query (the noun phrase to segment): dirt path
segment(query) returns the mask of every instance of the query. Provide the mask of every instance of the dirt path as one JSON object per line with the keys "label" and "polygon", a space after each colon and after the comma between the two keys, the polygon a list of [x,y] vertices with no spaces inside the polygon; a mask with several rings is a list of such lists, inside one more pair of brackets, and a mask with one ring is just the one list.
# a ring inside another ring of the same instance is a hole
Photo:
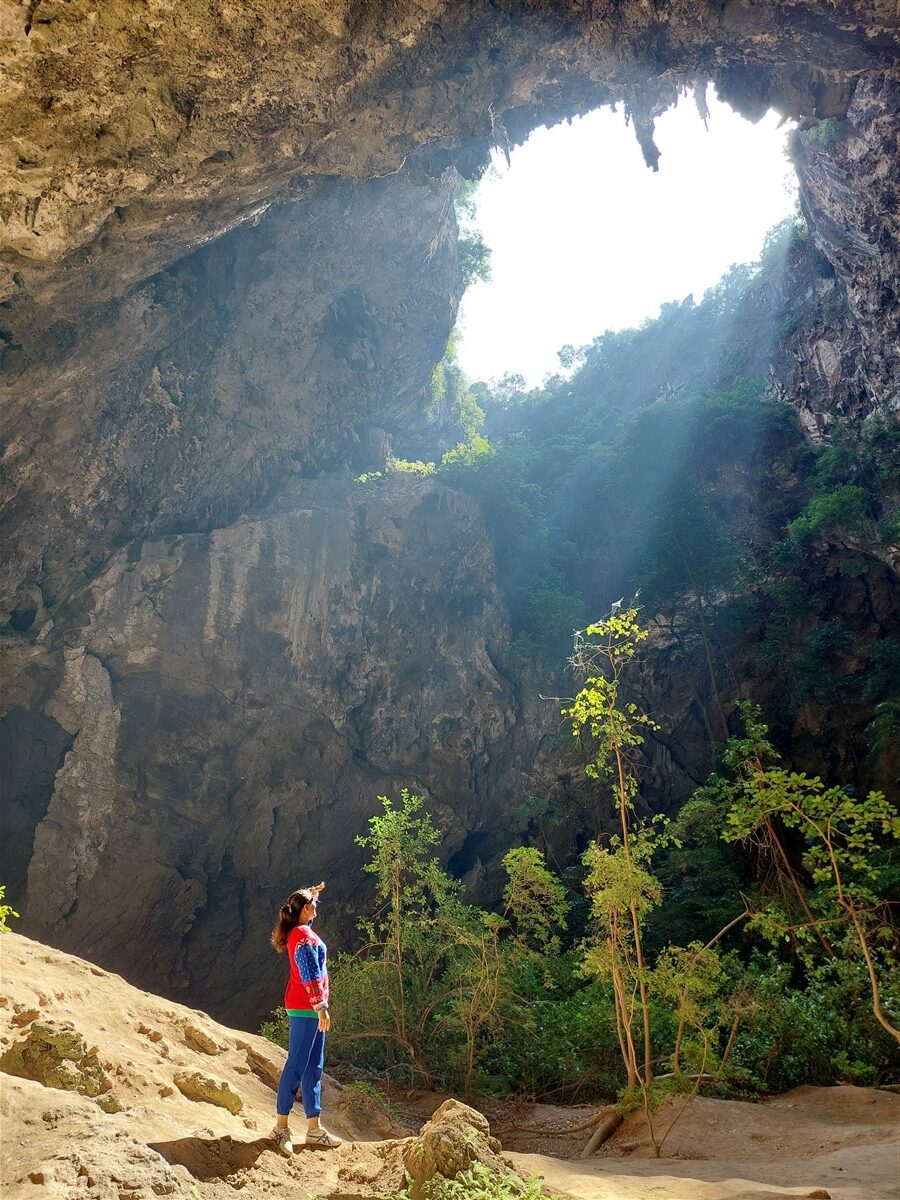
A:
{"label": "dirt path", "polygon": [[[643,1116],[634,1118],[610,1141],[597,1165],[598,1175],[580,1195],[603,1197],[606,1193],[596,1190],[613,1172],[642,1180],[634,1196],[666,1196],[666,1200],[691,1196],[732,1200],[808,1194],[824,1188],[834,1200],[898,1200],[900,1186],[900,1101],[895,1094],[872,1089],[844,1086],[829,1088],[804,1087],[760,1103],[709,1100],[701,1097],[694,1101],[674,1125],[664,1144],[665,1159],[655,1159]],[[664,1134],[682,1106],[677,1100],[656,1117],[657,1135]],[[616,1184],[628,1200],[633,1193]],[[567,1189],[577,1196],[570,1180]]]}
{"label": "dirt path", "polygon": [[898,1200],[898,1157],[896,1145],[884,1144],[820,1155],[787,1163],[657,1160],[646,1159],[573,1161],[528,1154],[508,1155],[522,1174],[543,1176],[545,1182],[580,1200],[769,1200],[778,1197],[806,1197],[827,1192],[832,1200]]}

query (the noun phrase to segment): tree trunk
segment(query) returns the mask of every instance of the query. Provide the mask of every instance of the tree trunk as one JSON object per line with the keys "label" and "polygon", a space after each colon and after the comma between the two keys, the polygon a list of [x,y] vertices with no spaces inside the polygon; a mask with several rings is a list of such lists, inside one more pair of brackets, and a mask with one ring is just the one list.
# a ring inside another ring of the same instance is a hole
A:
{"label": "tree trunk", "polygon": [[580,1155],[581,1160],[591,1157],[599,1148],[618,1128],[622,1124],[623,1118],[621,1113],[617,1107],[599,1123]]}

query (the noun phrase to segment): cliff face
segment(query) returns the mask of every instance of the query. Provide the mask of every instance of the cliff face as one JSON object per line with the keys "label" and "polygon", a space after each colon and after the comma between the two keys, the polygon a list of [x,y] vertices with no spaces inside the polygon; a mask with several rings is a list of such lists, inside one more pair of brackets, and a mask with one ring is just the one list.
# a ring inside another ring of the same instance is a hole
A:
{"label": "cliff face", "polygon": [[113,301],[76,308],[48,326],[34,320],[4,363],[6,443],[3,524],[9,547],[1,592],[16,629],[28,628],[90,580],[109,552],[137,534],[218,526],[267,501],[293,476],[322,470],[360,454],[372,426],[394,426],[414,413],[450,331],[460,288],[449,177],[428,189],[401,177],[381,182],[324,184],[309,201],[273,209],[255,225],[237,230]]}
{"label": "cliff face", "polygon": [[[797,158],[811,227],[835,275],[830,315],[814,287],[807,300],[819,333],[796,341],[784,388],[819,437],[835,410],[860,417],[896,396],[897,368],[888,321],[896,309],[896,16],[890,3],[687,3],[447,3],[224,5],[33,0],[6,8],[0,22],[8,87],[0,111],[0,390],[3,400],[0,758],[7,783],[3,873],[31,931],[236,1020],[255,1021],[279,994],[265,933],[281,893],[318,875],[334,880],[335,927],[347,930],[362,883],[354,840],[379,794],[407,786],[426,791],[448,836],[443,852],[465,873],[511,838],[516,805],[555,776],[555,712],[519,695],[497,665],[509,635],[479,510],[435,483],[390,481],[366,492],[351,476],[381,468],[387,435],[414,422],[453,322],[461,288],[451,197],[455,178],[536,126],[618,98],[625,101],[648,162],[655,162],[651,122],[682,88],[707,79],[750,117],[774,101],[810,123]],[[689,779],[693,726],[659,758],[659,780]],[[845,139],[816,138],[817,118],[839,121]]]}
{"label": "cliff face", "polygon": [[[851,320],[836,343],[825,336],[806,339],[812,371],[820,383],[808,389],[820,398],[815,413],[802,403],[810,430],[825,431],[835,415],[864,416],[875,410],[900,410],[900,198],[898,114],[900,110],[900,83],[895,79],[876,77],[859,81],[844,118],[833,118],[798,134],[795,145],[802,208],[817,247],[834,268],[848,302]],[[830,403],[841,390],[844,394],[836,404]]]}
{"label": "cliff face", "polygon": [[458,844],[486,804],[490,762],[515,720],[512,692],[491,658],[506,629],[480,513],[468,500],[435,486],[415,481],[390,485],[367,499],[355,484],[304,483],[262,518],[243,518],[222,529],[135,542],[112,557],[83,597],[79,618],[58,637],[24,650],[16,716],[36,711],[68,749],[49,789],[20,803],[22,836],[30,824],[34,850],[28,868],[27,927],[42,937],[80,946],[139,980],[154,979],[171,993],[206,996],[216,1009],[242,1019],[265,1011],[278,996],[279,965],[264,951],[275,899],[314,875],[335,881],[330,927],[336,931],[359,895],[361,853],[352,843],[376,808],[376,795],[426,786],[439,819]]}

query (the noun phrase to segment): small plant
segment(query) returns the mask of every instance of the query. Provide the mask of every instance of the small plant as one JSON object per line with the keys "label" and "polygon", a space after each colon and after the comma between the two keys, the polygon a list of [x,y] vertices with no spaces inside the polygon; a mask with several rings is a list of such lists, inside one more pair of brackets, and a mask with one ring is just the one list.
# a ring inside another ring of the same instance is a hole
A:
{"label": "small plant", "polygon": [[820,121],[805,133],[807,140],[816,143],[826,148],[830,148],[844,140],[849,136],[851,125],[845,120],[829,117]]}
{"label": "small plant", "polygon": [[343,1093],[364,1097],[368,1102],[372,1103],[397,1125],[402,1124],[400,1116],[383,1091],[373,1082],[366,1080],[358,1080],[343,1085]]}
{"label": "small plant", "polygon": [[420,460],[407,460],[399,458],[391,458],[383,470],[361,473],[355,480],[357,484],[366,485],[384,479],[393,474],[409,474],[423,476],[429,476],[435,473],[435,462],[424,462]]}
{"label": "small plant", "polygon": [[[549,1194],[543,1189],[541,1178],[533,1177],[525,1181],[514,1175],[494,1171],[482,1163],[476,1162],[452,1179],[435,1178],[422,1185],[421,1193],[425,1200],[550,1200]],[[408,1184],[403,1190],[382,1200],[410,1200],[410,1189]]]}
{"label": "small plant", "polygon": [[409,460],[393,458],[389,465],[389,470],[396,473],[426,476],[434,474],[435,466],[435,462],[424,462],[420,460]]}
{"label": "small plant", "polygon": [[475,466],[479,461],[493,456],[495,452],[488,439],[478,433],[473,432],[466,441],[459,443],[443,455],[441,461],[441,467],[445,468],[454,466],[468,468]]}
{"label": "small plant", "polygon": [[853,531],[863,528],[866,524],[865,493],[860,487],[844,484],[827,493],[816,495],[807,504],[802,514],[788,525],[788,537],[797,543],[804,543],[819,534],[826,533],[838,527]]}
{"label": "small plant", "polygon": [[11,905],[4,903],[6,889],[5,885],[0,885],[0,933],[7,933],[12,931],[8,922],[9,917],[18,918],[21,916]]}

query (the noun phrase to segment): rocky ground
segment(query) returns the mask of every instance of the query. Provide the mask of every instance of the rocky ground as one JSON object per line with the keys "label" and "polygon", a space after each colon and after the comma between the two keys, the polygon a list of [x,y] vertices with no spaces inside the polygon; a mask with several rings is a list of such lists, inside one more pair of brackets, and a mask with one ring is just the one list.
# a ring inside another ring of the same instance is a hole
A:
{"label": "rocky ground", "polygon": [[[3,1188],[5,1196],[95,1197],[99,1200],[151,1200],[153,1196],[224,1197],[251,1184],[254,1196],[288,1188],[293,1198],[369,1194],[402,1179],[402,1163],[385,1163],[383,1138],[405,1133],[365,1098],[326,1080],[323,1099],[331,1127],[349,1140],[337,1155],[296,1154],[290,1162],[270,1150],[267,1136],[274,1122],[274,1094],[285,1053],[264,1039],[223,1027],[204,1014],[137,990],[116,975],[12,933],[3,938],[2,1054],[3,1084]],[[28,1071],[48,1084],[7,1074],[20,1069],[9,1054],[24,1043]]]}
{"label": "rocky ground", "polygon": [[[495,1106],[485,1109],[505,1154],[482,1115],[449,1100],[415,1138],[416,1129],[445,1098],[421,1093],[385,1108],[361,1089],[325,1081],[324,1104],[330,1126],[347,1140],[331,1154],[297,1149],[289,1160],[273,1152],[267,1139],[283,1052],[264,1039],[222,1026],[205,1014],[140,991],[118,977],[82,960],[14,934],[2,938],[3,994],[0,1004],[3,1138],[2,1183],[6,1200],[42,1197],[88,1200],[151,1200],[155,1197],[220,1200],[242,1190],[250,1196],[290,1195],[291,1200],[357,1200],[396,1195],[406,1169],[451,1172],[467,1157],[526,1175],[540,1175],[564,1196],[594,1200],[753,1200],[779,1196],[830,1197],[834,1200],[887,1200],[895,1195],[897,1096],[854,1087],[804,1088],[756,1105],[697,1099],[672,1128],[659,1159],[654,1159],[642,1117],[626,1123],[597,1159],[579,1160],[586,1133],[566,1134],[594,1111],[546,1106]],[[663,1134],[682,1105],[657,1118]]]}

